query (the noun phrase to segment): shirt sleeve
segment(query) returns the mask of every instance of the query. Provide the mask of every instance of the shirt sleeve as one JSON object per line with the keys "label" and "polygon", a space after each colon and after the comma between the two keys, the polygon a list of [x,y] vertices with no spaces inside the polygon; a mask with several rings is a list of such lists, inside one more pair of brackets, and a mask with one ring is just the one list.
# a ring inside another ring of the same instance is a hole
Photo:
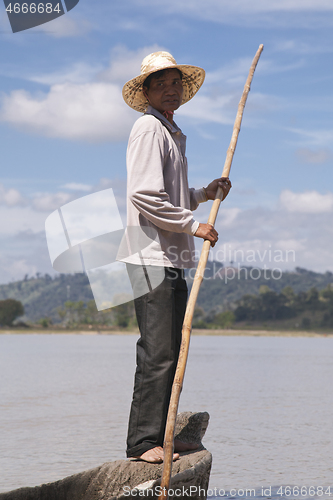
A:
{"label": "shirt sleeve", "polygon": [[163,174],[163,170],[164,158],[167,153],[164,149],[165,147],[162,135],[156,131],[145,131],[130,141],[127,152],[128,184],[128,196],[131,202],[140,213],[151,222],[160,228],[164,230],[175,232],[183,232],[194,235],[200,223],[195,221],[191,210],[173,205],[168,194],[165,190]]}
{"label": "shirt sleeve", "polygon": [[203,188],[197,189],[191,188],[190,191],[190,201],[191,205],[190,206],[192,211],[197,209],[197,208],[199,204],[207,201],[207,196]]}

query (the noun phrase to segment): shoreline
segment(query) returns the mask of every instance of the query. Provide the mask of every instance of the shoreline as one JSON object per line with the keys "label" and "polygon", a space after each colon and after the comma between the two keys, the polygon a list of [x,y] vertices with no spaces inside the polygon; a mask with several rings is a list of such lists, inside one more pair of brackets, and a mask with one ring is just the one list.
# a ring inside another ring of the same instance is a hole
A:
{"label": "shoreline", "polygon": [[[214,330],[208,329],[192,329],[192,336],[228,336],[279,337],[333,337],[333,331],[329,332],[302,331],[286,330],[266,330],[250,329],[246,330],[238,329],[218,329]],[[41,335],[55,335],[59,334],[66,335],[70,334],[81,335],[139,335],[139,330],[100,330],[96,329],[82,330],[48,329],[0,329],[0,335],[26,334]]]}

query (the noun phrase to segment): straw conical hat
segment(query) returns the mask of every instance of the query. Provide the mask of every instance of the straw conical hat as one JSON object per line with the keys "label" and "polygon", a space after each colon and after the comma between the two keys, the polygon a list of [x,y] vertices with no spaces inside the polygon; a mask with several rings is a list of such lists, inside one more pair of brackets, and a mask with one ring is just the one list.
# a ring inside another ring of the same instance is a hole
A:
{"label": "straw conical hat", "polygon": [[143,60],[141,66],[141,74],[126,83],[123,88],[122,94],[125,101],[130,107],[140,112],[145,112],[149,103],[143,92],[142,84],[150,74],[165,69],[178,69],[182,72],[183,94],[182,104],[188,102],[197,92],[203,83],[205,76],[205,71],[199,67],[188,65],[178,65],[170,53],[163,51],[159,51],[148,55]]}

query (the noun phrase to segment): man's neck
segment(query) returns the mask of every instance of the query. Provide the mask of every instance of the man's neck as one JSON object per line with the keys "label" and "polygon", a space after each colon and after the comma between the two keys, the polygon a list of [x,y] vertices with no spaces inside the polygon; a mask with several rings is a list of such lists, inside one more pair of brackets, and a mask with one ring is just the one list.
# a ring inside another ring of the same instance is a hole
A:
{"label": "man's neck", "polygon": [[166,111],[162,112],[162,113],[164,117],[165,116],[169,122],[173,125],[173,119],[174,111]]}

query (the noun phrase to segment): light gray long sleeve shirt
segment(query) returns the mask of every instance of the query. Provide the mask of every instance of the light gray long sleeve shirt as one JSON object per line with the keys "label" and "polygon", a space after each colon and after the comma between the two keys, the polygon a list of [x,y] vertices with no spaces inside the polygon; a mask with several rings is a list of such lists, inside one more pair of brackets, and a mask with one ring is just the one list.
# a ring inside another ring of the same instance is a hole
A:
{"label": "light gray long sleeve shirt", "polygon": [[171,124],[163,115],[149,105],[145,114],[138,119],[134,125],[130,135],[127,153],[127,169],[128,173],[127,192],[127,227],[149,227],[157,231],[158,238],[150,241],[142,251],[122,260],[135,264],[142,264],[142,257],[146,265],[153,265],[182,268],[194,267],[195,263],[195,249],[193,235],[200,224],[194,219],[192,211],[196,209],[199,203],[207,200],[204,189],[189,189],[187,160],[185,155],[186,137],[175,123]]}

